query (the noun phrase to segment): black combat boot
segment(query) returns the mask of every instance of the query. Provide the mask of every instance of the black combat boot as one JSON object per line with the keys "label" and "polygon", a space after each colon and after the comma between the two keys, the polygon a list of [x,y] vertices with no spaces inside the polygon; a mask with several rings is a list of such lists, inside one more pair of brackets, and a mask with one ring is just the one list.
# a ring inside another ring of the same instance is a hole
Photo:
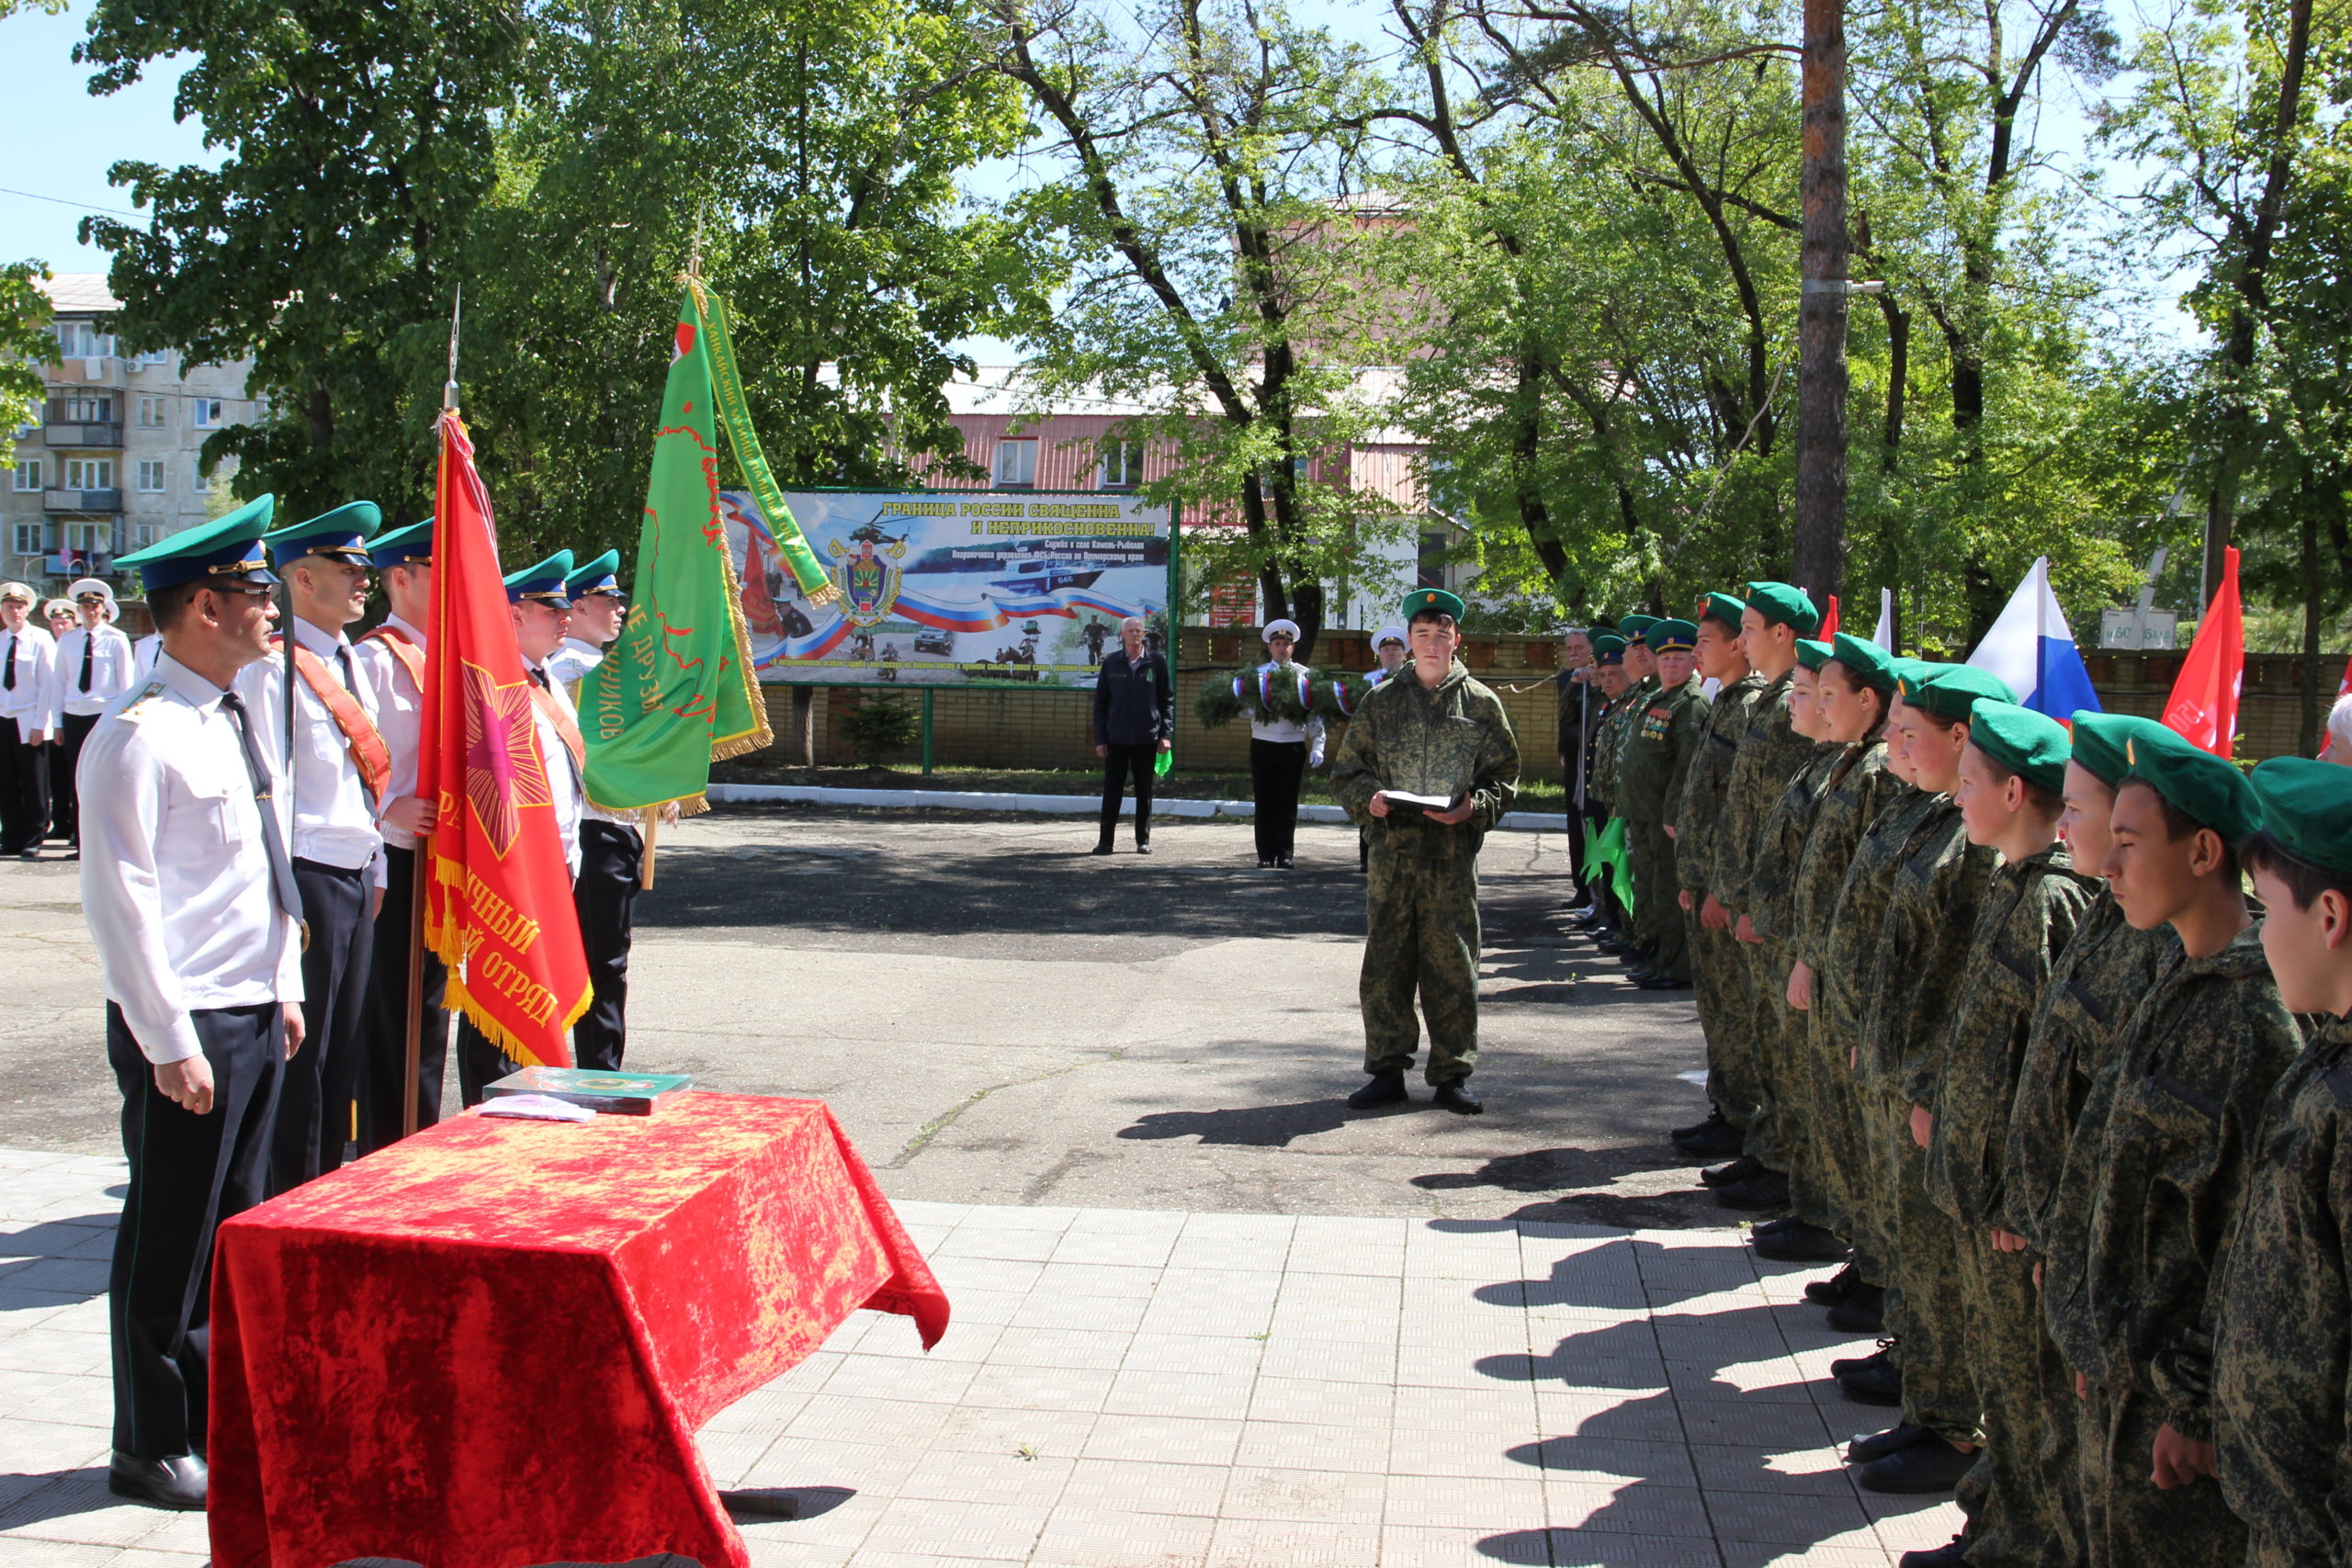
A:
{"label": "black combat boot", "polygon": [[1363,1110],[1374,1109],[1408,1100],[1410,1097],[1406,1088],[1403,1070],[1391,1068],[1373,1074],[1367,1083],[1349,1097],[1347,1102],[1351,1108]]}

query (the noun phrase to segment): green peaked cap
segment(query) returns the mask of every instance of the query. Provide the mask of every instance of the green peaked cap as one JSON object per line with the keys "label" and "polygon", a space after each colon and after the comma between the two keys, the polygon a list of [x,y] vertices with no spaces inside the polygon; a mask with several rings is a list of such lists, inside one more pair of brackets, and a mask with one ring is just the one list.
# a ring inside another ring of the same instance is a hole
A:
{"label": "green peaked cap", "polygon": [[1458,595],[1441,588],[1417,588],[1405,594],[1399,611],[1408,626],[1414,615],[1433,611],[1449,615],[1460,626],[1464,616],[1464,604]]}
{"label": "green peaked cap", "polygon": [[1655,621],[1648,628],[1645,640],[1654,651],[1688,651],[1694,649],[1698,628],[1694,623],[1678,618],[1667,618]]}
{"label": "green peaked cap", "polygon": [[380,527],[381,513],[376,502],[362,500],[348,502],[322,514],[263,536],[274,562],[281,566],[309,555],[368,565],[369,543]]}
{"label": "green peaked cap", "polygon": [[2165,728],[2157,721],[2132,715],[2079,709],[2070,716],[2073,728],[2071,760],[2112,789],[2120,785],[2132,766],[2126,754],[2127,742],[2138,736]]}
{"label": "green peaked cap", "polygon": [[1618,624],[1619,631],[1630,643],[1638,641],[1646,645],[1648,632],[1658,624],[1658,618],[1644,614],[1634,613],[1620,616]]}
{"label": "green peaked cap", "polygon": [[2352,768],[2308,758],[2277,758],[2260,763],[2249,780],[2260,807],[2263,829],[2290,854],[2337,877],[2352,877]]}
{"label": "green peaked cap", "polygon": [[1749,592],[1744,607],[1755,610],[1768,621],[1789,625],[1801,638],[1813,637],[1819,627],[1822,615],[1804,591],[1787,583],[1769,581],[1755,581],[1747,584]]}
{"label": "green peaked cap", "polygon": [[1970,722],[1973,708],[1980,699],[2014,704],[2015,693],[1996,676],[1972,665],[1951,665],[1916,682],[1906,678],[1902,684],[1905,703],[1950,721]]}
{"label": "green peaked cap", "polygon": [[1623,637],[1611,633],[1599,633],[1590,637],[1597,663],[1608,665],[1621,664],[1626,643]]}
{"label": "green peaked cap", "polygon": [[1736,634],[1741,630],[1745,602],[1736,596],[1718,592],[1710,592],[1699,602],[1698,609],[1700,620],[1714,620]]}
{"label": "green peaked cap", "polygon": [[2199,748],[2170,728],[2159,726],[2154,732],[2133,735],[2125,744],[2130,769],[2125,781],[2146,784],[2188,819],[2213,830],[2233,845],[2259,829],[2265,821],[2261,804],[2246,776],[2233,763]]}
{"label": "green peaked cap", "polygon": [[1834,656],[1834,648],[1828,643],[1810,638],[1800,638],[1795,645],[1797,657],[1800,666],[1809,671],[1816,671]]}
{"label": "green peaked cap", "polygon": [[2053,795],[2063,795],[2065,769],[2072,748],[2066,727],[2052,717],[2007,702],[1982,698],[1973,706],[1969,735],[1970,743],[2009,771]]}
{"label": "green peaked cap", "polygon": [[1875,643],[1839,631],[1831,639],[1832,658],[1852,674],[1859,682],[1891,696],[1898,684],[1894,658]]}
{"label": "green peaked cap", "polygon": [[503,581],[509,604],[527,599],[560,604],[568,602],[563,584],[574,567],[572,551],[565,547],[539,561],[504,577]]}
{"label": "green peaked cap", "polygon": [[376,536],[370,546],[370,560],[379,570],[404,564],[429,565],[432,557],[435,519],[428,517],[417,523]]}
{"label": "green peaked cap", "polygon": [[268,529],[274,512],[274,495],[265,494],[209,524],[181,531],[130,555],[118,558],[116,567],[139,569],[144,588],[151,591],[187,582],[234,577],[256,583],[274,583],[277,580],[266,569],[262,536]]}

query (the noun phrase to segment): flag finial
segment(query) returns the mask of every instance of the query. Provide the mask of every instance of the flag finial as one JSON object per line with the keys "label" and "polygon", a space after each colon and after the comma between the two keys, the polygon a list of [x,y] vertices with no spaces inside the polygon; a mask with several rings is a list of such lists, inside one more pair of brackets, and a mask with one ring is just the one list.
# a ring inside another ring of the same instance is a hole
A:
{"label": "flag finial", "polygon": [[462,281],[458,282],[453,300],[443,408],[445,412],[455,412],[458,407],[458,379],[457,375],[462,309]]}

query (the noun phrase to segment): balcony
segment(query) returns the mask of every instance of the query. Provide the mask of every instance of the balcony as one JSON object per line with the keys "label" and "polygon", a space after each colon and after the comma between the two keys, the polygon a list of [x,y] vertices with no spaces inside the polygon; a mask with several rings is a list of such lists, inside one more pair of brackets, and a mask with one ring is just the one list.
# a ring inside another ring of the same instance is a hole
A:
{"label": "balcony", "polygon": [[45,420],[42,429],[45,445],[51,448],[122,449],[124,426],[121,423],[69,423]]}
{"label": "balcony", "polygon": [[85,490],[50,488],[43,492],[43,511],[51,513],[78,513],[119,514],[123,509],[123,492],[119,489]]}

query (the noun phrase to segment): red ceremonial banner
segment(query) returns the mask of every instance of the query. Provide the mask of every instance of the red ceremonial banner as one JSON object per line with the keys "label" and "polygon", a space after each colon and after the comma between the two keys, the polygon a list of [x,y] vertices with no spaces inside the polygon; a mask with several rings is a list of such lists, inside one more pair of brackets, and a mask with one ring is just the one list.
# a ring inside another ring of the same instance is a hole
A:
{"label": "red ceremonial banner", "polygon": [[2206,609],[2163,714],[2163,722],[2200,748],[2226,759],[2232,755],[2244,666],[2244,630],[2239,582],[2239,550],[2226,547],[2224,570],[2217,592]]}
{"label": "red ceremonial banner", "polygon": [[1826,596],[1826,608],[1815,635],[1817,640],[1828,642],[1840,628],[1839,601],[1837,595],[1830,594]]}
{"label": "red ceremonial banner", "polygon": [[590,1003],[591,993],[567,862],[553,810],[554,778],[539,748],[530,684],[517,647],[500,569],[492,510],[461,422],[454,412],[442,413],[431,608],[417,791],[437,802],[424,915],[425,940],[448,966],[447,998],[510,1057],[533,1066],[570,1066],[567,1031]]}

